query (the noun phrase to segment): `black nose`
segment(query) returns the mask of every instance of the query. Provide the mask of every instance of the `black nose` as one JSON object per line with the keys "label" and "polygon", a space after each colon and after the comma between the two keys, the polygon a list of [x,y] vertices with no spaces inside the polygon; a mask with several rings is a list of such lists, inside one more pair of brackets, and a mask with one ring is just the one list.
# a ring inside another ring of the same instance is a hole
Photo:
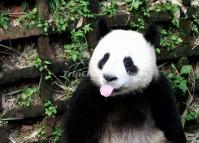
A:
{"label": "black nose", "polygon": [[104,79],[109,82],[111,82],[117,80],[117,77],[113,75],[103,74]]}

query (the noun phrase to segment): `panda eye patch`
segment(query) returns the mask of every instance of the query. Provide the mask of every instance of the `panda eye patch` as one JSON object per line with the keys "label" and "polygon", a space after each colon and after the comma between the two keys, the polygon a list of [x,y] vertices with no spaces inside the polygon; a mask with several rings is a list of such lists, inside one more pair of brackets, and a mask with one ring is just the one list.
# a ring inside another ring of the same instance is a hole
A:
{"label": "panda eye patch", "polygon": [[103,57],[99,62],[98,65],[99,69],[102,69],[104,65],[107,61],[109,59],[110,53],[106,53]]}
{"label": "panda eye patch", "polygon": [[126,70],[129,75],[133,75],[138,72],[138,70],[137,66],[135,66],[131,57],[125,57],[123,61],[124,65]]}

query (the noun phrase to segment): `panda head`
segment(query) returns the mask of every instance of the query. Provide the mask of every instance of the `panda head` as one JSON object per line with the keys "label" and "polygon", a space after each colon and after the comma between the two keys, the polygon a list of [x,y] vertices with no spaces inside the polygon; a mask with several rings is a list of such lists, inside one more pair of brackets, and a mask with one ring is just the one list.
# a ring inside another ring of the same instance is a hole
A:
{"label": "panda head", "polygon": [[156,63],[155,47],[159,46],[160,37],[157,28],[153,25],[149,25],[144,34],[135,31],[127,30],[109,30],[104,21],[100,21],[98,27],[99,25],[99,30],[98,34],[100,39],[94,51],[90,60],[88,73],[93,83],[97,85],[101,90],[102,88],[101,94],[107,94],[103,96],[106,96],[124,94],[135,91],[141,90],[149,85],[153,78],[157,78],[159,72]]}

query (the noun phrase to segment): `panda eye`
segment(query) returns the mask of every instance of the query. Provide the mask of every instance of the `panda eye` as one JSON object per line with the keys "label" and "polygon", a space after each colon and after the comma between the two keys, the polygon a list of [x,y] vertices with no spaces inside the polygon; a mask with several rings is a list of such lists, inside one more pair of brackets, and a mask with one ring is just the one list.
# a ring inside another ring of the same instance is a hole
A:
{"label": "panda eye", "polygon": [[126,70],[129,75],[133,75],[138,72],[138,70],[137,66],[135,66],[131,57],[125,57],[123,61],[124,65]]}
{"label": "panda eye", "polygon": [[98,65],[99,69],[102,69],[104,65],[107,61],[109,59],[110,53],[106,53],[103,57],[99,62]]}

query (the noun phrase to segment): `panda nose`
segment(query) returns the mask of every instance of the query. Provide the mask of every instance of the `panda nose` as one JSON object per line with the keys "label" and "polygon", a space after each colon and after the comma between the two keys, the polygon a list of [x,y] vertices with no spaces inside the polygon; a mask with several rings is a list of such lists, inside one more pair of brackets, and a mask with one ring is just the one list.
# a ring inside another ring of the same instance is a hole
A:
{"label": "panda nose", "polygon": [[108,82],[111,82],[117,80],[117,77],[113,75],[103,74],[104,79]]}

